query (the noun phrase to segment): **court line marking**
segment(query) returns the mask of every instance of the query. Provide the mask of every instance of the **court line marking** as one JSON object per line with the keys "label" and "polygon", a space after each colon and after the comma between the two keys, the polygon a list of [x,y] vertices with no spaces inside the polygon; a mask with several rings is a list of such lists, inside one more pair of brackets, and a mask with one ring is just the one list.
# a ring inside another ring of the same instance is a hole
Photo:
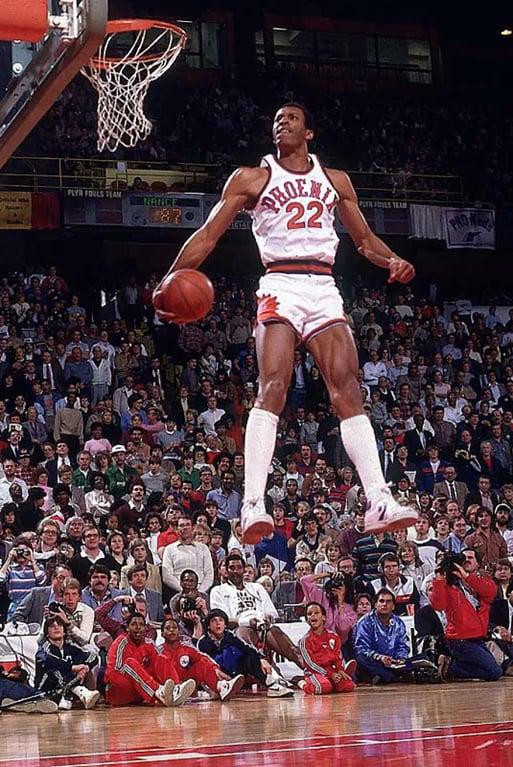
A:
{"label": "court line marking", "polygon": [[[185,761],[199,758],[206,759],[212,759],[263,754],[282,753],[289,753],[365,747],[367,745],[384,745],[402,743],[411,743],[421,741],[439,740],[461,738],[478,738],[489,735],[498,735],[513,732],[513,726],[498,733],[494,731],[477,732],[455,734],[451,733],[419,737],[393,739],[368,742],[366,738],[357,738],[351,743],[303,746],[270,749],[265,747],[258,749],[238,751],[229,751],[210,754],[198,754],[194,752],[187,754],[159,754],[156,759],[154,755],[140,756],[133,759],[133,763],[152,761]],[[113,761],[106,761],[75,763],[60,765],[60,767],[100,767],[108,765],[119,765],[124,763],[120,753],[120,759]]]}
{"label": "court line marking", "polygon": [[[412,727],[399,729],[379,730],[357,733],[321,734],[304,738],[283,738],[274,740],[258,741],[236,741],[232,743],[214,743],[197,745],[195,749],[224,748],[230,748],[236,746],[256,746],[263,743],[275,745],[281,743],[308,743],[320,739],[344,739],[353,738],[361,740],[370,739],[374,736],[419,732],[431,732],[450,728],[452,734],[456,728],[473,727],[484,727],[506,725],[513,725],[513,720],[495,720],[486,722],[469,722],[454,724],[440,724],[423,727]],[[75,754],[32,756],[0,758],[0,764],[22,762],[27,763],[31,761],[39,763],[49,759],[54,765],[59,761],[58,767],[83,767],[78,764],[62,764],[59,760],[68,759],[70,760],[98,756],[105,756],[111,752],[105,750],[98,752],[90,752]],[[131,754],[151,755],[149,752],[162,753],[165,747],[155,746],[134,748],[122,751],[118,749],[114,752],[117,756],[125,756]],[[186,746],[181,747],[171,747],[166,749],[168,756],[182,755]],[[120,762],[88,762],[87,764],[93,767],[97,764],[116,764]],[[468,734],[455,734],[458,736],[487,734],[474,731]],[[493,731],[489,734],[499,734],[513,730],[508,730]],[[343,747],[342,743],[336,743],[335,747]],[[201,756],[211,756],[202,752]],[[305,744],[304,749],[308,748]],[[398,742],[394,740],[390,742]]]}

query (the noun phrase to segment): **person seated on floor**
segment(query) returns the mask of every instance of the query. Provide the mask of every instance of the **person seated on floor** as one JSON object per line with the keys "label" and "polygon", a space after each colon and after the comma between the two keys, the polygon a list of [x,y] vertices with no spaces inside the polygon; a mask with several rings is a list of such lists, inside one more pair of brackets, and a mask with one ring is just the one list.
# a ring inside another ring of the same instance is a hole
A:
{"label": "person seated on floor", "polygon": [[[505,591],[506,595],[505,599],[502,598],[503,590],[500,584],[499,589],[500,598],[495,599],[492,603],[490,608],[489,627],[489,639],[487,646],[497,661],[501,666],[505,676],[513,676],[513,581],[509,581]],[[503,564],[502,570],[508,569]],[[497,578],[497,567],[496,569],[496,580]]]}
{"label": "person seated on floor", "polygon": [[169,707],[180,705],[194,693],[196,684],[191,680],[183,685],[175,685],[173,679],[167,679],[162,684],[157,680],[155,667],[159,654],[154,642],[146,637],[146,620],[143,614],[133,611],[126,622],[126,632],[115,639],[108,652],[105,679],[107,685],[106,694],[107,701],[113,706],[121,706],[139,703]]}
{"label": "person seated on floor", "polygon": [[[85,651],[66,639],[66,627],[64,621],[57,615],[51,615],[45,621],[43,627],[43,634],[44,638],[36,654],[36,664],[35,687],[59,699],[59,709],[68,710],[72,708],[71,694],[76,696],[87,710],[95,707],[100,695],[95,689],[95,680],[92,671],[98,664],[97,653]],[[69,683],[69,689],[63,692],[62,686]]]}
{"label": "person seated on floor", "polygon": [[443,669],[445,656],[449,656],[449,651],[445,639],[444,631],[447,621],[444,611],[436,611],[432,606],[430,602],[433,586],[434,573],[425,579],[422,589],[422,596],[428,602],[424,606],[415,611],[414,622],[417,639],[417,645],[420,652],[425,654],[438,665],[438,662],[442,655],[439,668]]}
{"label": "person seated on floor", "polygon": [[155,665],[156,677],[162,683],[171,678],[177,684],[184,683],[192,679],[197,686],[204,685],[209,689],[213,697],[226,701],[237,694],[244,684],[244,676],[240,674],[232,678],[221,669],[218,664],[205,654],[200,652],[190,644],[181,641],[179,623],[173,618],[169,618],[163,622],[161,629],[164,642],[159,649],[159,656]]}
{"label": "person seated on floor", "polygon": [[409,649],[406,626],[400,617],[394,615],[395,603],[395,597],[389,589],[383,588],[376,593],[375,609],[360,619],[356,625],[354,644],[355,654],[359,669],[372,680],[373,685],[382,682],[387,683],[400,680],[418,668],[425,668],[436,672],[437,667],[423,656],[409,657]]}
{"label": "person seated on floor", "polygon": [[229,621],[227,613],[220,609],[212,609],[204,621],[205,632],[198,643],[198,649],[212,658],[219,666],[221,670],[232,679],[240,675],[252,677],[267,688],[267,697],[290,697],[294,693],[281,680],[274,678],[272,666],[253,646],[238,638],[232,631],[228,630]]}
{"label": "person seated on floor", "polygon": [[479,576],[479,564],[477,552],[473,549],[467,549],[456,556],[447,551],[436,567],[431,596],[431,604],[435,610],[443,610],[447,618],[445,634],[450,656],[446,658],[443,668],[439,666],[441,678],[464,679],[481,679],[485,681],[497,681],[502,674],[502,669],[486,646],[485,641],[488,631],[490,606],[497,594],[497,584],[488,576]]}
{"label": "person seated on floor", "polygon": [[355,672],[357,664],[353,661],[345,667],[341,653],[342,649],[340,635],[326,629],[326,608],[318,602],[309,602],[306,606],[306,619],[310,628],[306,635],[299,641],[299,648],[304,661],[305,671],[305,679],[297,683],[306,695],[321,695],[333,692],[337,693],[352,692],[355,687],[350,674]]}
{"label": "person seated on floor", "polygon": [[3,714],[7,712],[20,713],[55,713],[59,710],[57,703],[36,689],[28,684],[28,673],[20,666],[15,666],[7,671],[0,665],[0,710]]}

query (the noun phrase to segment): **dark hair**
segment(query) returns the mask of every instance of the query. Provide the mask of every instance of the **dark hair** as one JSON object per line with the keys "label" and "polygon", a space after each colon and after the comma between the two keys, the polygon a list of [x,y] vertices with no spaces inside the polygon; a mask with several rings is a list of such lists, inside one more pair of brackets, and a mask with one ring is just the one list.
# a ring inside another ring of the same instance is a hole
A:
{"label": "dark hair", "polygon": [[395,608],[396,602],[396,598],[392,591],[391,591],[387,588],[381,588],[376,594],[376,603],[381,595],[386,595],[392,597],[393,603]]}
{"label": "dark hair", "polygon": [[380,556],[378,562],[379,566],[382,571],[384,570],[384,566],[386,562],[393,562],[399,565],[400,563],[399,557],[394,553],[388,552]]}
{"label": "dark hair", "polygon": [[102,564],[98,563],[91,566],[88,572],[88,580],[95,574],[101,574],[106,575],[110,577],[110,572],[109,568]]}
{"label": "dark hair", "polygon": [[49,627],[55,623],[59,624],[64,628],[66,628],[65,624],[61,617],[57,615],[53,614],[46,618],[43,625],[43,633],[46,637],[48,632]]}
{"label": "dark hair", "polygon": [[235,553],[228,554],[224,561],[225,566],[228,567],[229,563],[232,561],[239,561],[243,563],[243,567],[246,563],[242,555],[234,552]]}
{"label": "dark hair", "polygon": [[197,573],[194,570],[190,569],[186,569],[181,572],[179,580],[182,581],[185,575],[193,575],[196,580],[197,584],[199,582],[199,578]]}
{"label": "dark hair", "polygon": [[146,620],[145,616],[141,613],[137,611],[130,611],[126,619],[125,620],[125,624],[128,628],[133,619],[138,618],[142,619],[145,623],[147,621]]}
{"label": "dark hair", "polygon": [[326,609],[320,602],[314,601],[309,601],[305,606],[305,615],[307,612],[309,607],[314,606],[318,606],[325,618],[327,614]]}
{"label": "dark hair", "polygon": [[138,572],[144,572],[147,576],[148,574],[145,564],[140,564],[138,565],[134,565],[130,567],[127,571],[127,579],[130,581],[133,575],[137,573]]}
{"label": "dark hair", "polygon": [[309,130],[315,130],[315,124],[313,116],[304,104],[297,102],[290,101],[292,102],[287,102],[281,105],[276,111],[289,107],[299,109],[303,112],[304,116],[305,128]]}
{"label": "dark hair", "polygon": [[339,571],[332,574],[325,584],[324,589],[327,599],[333,607],[337,604],[337,599],[334,593],[334,589],[344,587],[346,591],[345,598],[346,603],[351,605],[354,604],[355,593],[353,580],[352,576]]}

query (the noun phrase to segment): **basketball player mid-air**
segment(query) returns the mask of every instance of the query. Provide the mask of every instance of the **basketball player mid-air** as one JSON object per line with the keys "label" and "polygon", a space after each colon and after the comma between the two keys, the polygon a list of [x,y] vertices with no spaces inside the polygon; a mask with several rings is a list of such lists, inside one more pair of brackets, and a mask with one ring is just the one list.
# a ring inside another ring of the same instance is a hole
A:
{"label": "basketball player mid-air", "polygon": [[[287,103],[274,116],[273,133],[276,155],[265,156],[260,167],[237,169],[227,181],[220,200],[212,210],[206,222],[184,244],[168,273],[181,268],[199,268],[242,208],[253,218],[253,231],[266,272],[259,283],[257,317],[255,334],[259,374],[258,397],[248,419],[245,436],[245,486],[241,518],[244,542],[256,543],[273,531],[273,520],[266,512],[263,498],[274,449],[279,416],[284,408],[292,373],[295,346],[302,341],[313,356],[323,375],[331,401],[340,420],[341,437],[347,453],[355,465],[369,503],[365,523],[367,532],[378,532],[413,525],[417,518],[416,510],[397,504],[387,486],[380,465],[374,432],[364,412],[357,378],[358,360],[356,349],[343,309],[343,302],[331,274],[339,240],[334,228],[335,210],[361,255],[389,273],[388,282],[407,283],[415,276],[414,267],[396,254],[371,231],[360,210],[352,183],[344,171],[322,168],[317,157],[308,153],[308,142],[314,138],[313,123],[308,112],[301,104]],[[173,321],[173,314],[158,311],[160,319]]]}

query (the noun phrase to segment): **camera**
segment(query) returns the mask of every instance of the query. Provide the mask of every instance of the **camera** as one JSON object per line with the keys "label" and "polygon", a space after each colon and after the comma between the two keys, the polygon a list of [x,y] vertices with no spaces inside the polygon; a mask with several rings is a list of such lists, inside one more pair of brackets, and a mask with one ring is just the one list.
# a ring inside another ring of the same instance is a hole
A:
{"label": "camera", "polygon": [[25,557],[30,555],[30,553],[28,549],[24,547],[17,547],[15,550],[16,556],[21,556]]}
{"label": "camera", "polygon": [[180,608],[183,613],[195,611],[197,610],[196,603],[196,599],[189,597],[183,597],[180,601]]}
{"label": "camera", "polygon": [[331,575],[326,582],[324,587],[326,594],[330,594],[334,589],[345,587],[346,584],[345,579],[343,574],[338,572]]}
{"label": "camera", "polygon": [[68,611],[64,604],[55,602],[50,602],[48,605],[48,612],[53,613],[57,613],[60,611],[67,613]]}
{"label": "camera", "polygon": [[459,579],[457,575],[454,574],[455,566],[458,565],[462,567],[465,563],[466,559],[464,555],[465,554],[446,551],[437,566],[436,571],[444,575],[449,585],[456,585]]}

